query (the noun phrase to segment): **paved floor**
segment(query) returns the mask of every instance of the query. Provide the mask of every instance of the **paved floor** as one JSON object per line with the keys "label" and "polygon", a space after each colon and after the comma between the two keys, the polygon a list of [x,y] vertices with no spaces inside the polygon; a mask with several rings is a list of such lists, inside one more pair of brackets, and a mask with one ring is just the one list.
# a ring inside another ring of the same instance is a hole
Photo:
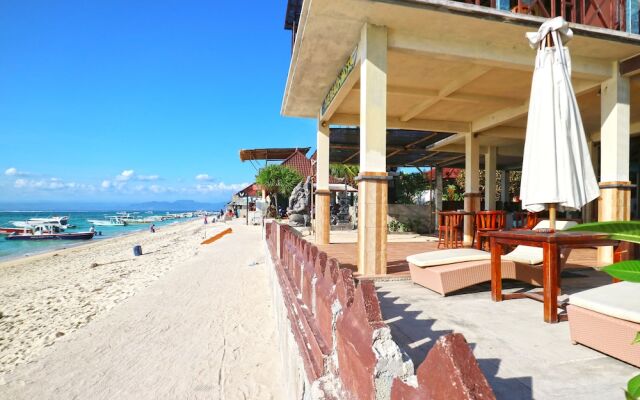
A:
{"label": "paved floor", "polygon": [[233,226],[234,233],[226,236],[213,244],[202,247],[198,255],[164,275],[157,282],[115,308],[106,316],[67,336],[47,349],[38,362],[22,365],[0,382],[0,399],[282,399],[282,374],[267,283],[259,227]]}
{"label": "paved floor", "polygon": [[[490,301],[490,284],[484,284],[445,298],[410,281],[378,281],[377,286],[383,314],[391,328],[394,338],[418,367],[438,336],[456,331],[464,334],[498,398],[511,400],[524,399],[624,399],[622,389],[629,378],[640,372],[636,368],[580,345],[572,345],[569,336],[569,326],[567,322],[551,325],[542,321],[542,303],[527,299],[513,300],[497,303]],[[565,272],[563,279],[563,290],[569,295],[585,288],[597,286],[611,282],[608,276],[590,269]],[[516,282],[504,286],[513,290],[520,287]]]}

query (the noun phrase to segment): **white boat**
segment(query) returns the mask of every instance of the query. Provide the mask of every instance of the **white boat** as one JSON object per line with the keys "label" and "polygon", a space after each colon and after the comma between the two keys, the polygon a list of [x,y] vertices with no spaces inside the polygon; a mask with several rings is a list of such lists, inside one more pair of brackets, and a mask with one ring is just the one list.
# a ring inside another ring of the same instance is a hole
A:
{"label": "white boat", "polygon": [[127,222],[119,216],[106,216],[104,217],[108,219],[100,220],[86,220],[93,225],[98,226],[126,226]]}
{"label": "white boat", "polygon": [[37,225],[45,225],[54,226],[60,229],[60,230],[64,230],[68,228],[68,216],[52,216],[47,218],[32,218],[26,221],[11,221],[12,225],[22,228],[32,228]]}

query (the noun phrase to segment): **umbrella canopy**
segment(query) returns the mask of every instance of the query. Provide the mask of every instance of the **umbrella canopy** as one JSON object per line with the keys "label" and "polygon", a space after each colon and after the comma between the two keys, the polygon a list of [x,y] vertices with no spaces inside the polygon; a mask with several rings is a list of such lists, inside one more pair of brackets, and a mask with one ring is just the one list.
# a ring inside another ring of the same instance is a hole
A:
{"label": "umbrella canopy", "polygon": [[[531,46],[537,50],[530,100],[523,162],[520,198],[524,209],[535,212],[543,211],[550,202],[569,209],[578,209],[599,196],[599,189],[595,176],[586,140],[580,113],[571,81],[571,63],[569,51],[564,46],[572,37],[572,33],[564,19],[558,17],[544,22],[538,31],[526,34]],[[546,40],[549,34],[551,41]]]}

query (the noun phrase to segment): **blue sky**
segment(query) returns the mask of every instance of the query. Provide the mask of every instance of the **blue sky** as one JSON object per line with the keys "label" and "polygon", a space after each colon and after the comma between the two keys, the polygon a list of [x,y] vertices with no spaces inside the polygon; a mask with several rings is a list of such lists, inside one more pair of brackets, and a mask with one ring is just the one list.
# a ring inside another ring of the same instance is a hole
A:
{"label": "blue sky", "polygon": [[203,201],[225,200],[240,184],[253,182],[255,171],[251,164],[239,162],[238,150],[242,148],[314,145],[314,121],[280,117],[280,108],[290,57],[290,32],[283,29],[286,0],[249,2],[219,1],[30,1],[12,1],[0,2],[0,140],[2,151],[0,162],[0,201],[127,201],[193,199]]}

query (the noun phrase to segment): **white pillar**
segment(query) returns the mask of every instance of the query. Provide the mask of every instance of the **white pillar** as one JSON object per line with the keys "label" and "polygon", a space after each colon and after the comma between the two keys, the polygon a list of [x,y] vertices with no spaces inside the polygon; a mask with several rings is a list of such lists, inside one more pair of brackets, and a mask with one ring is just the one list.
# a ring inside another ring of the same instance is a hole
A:
{"label": "white pillar", "polygon": [[386,172],[387,68],[387,28],[366,23],[362,29],[359,49],[360,55],[360,160],[358,211],[358,273],[364,276],[382,275],[386,274],[387,260],[386,250],[387,242],[387,205],[388,177]]}
{"label": "white pillar", "polygon": [[[479,208],[480,193],[479,192],[479,143],[475,133],[470,133],[466,135],[465,144],[465,192],[464,196],[465,206],[465,211],[477,211]],[[471,245],[473,237],[473,216],[466,216],[464,223],[464,245],[468,246]]]}
{"label": "white pillar", "polygon": [[497,150],[495,146],[489,146],[484,156],[485,166],[485,210],[496,210],[496,168]]}
{"label": "white pillar", "polygon": [[328,123],[322,121],[318,118],[316,153],[316,180],[315,203],[315,211],[316,219],[315,224],[316,244],[330,244],[330,202],[329,179],[329,163],[330,141],[330,129]]}
{"label": "white pillar", "polygon": [[[618,70],[618,63],[613,64],[612,78],[601,84],[601,166],[600,170],[601,180],[600,185],[601,191],[599,200],[598,221],[630,220],[630,202],[631,186],[629,178],[630,124],[630,94],[629,79],[621,76]],[[598,261],[608,263],[613,261],[613,248],[598,248]]]}

